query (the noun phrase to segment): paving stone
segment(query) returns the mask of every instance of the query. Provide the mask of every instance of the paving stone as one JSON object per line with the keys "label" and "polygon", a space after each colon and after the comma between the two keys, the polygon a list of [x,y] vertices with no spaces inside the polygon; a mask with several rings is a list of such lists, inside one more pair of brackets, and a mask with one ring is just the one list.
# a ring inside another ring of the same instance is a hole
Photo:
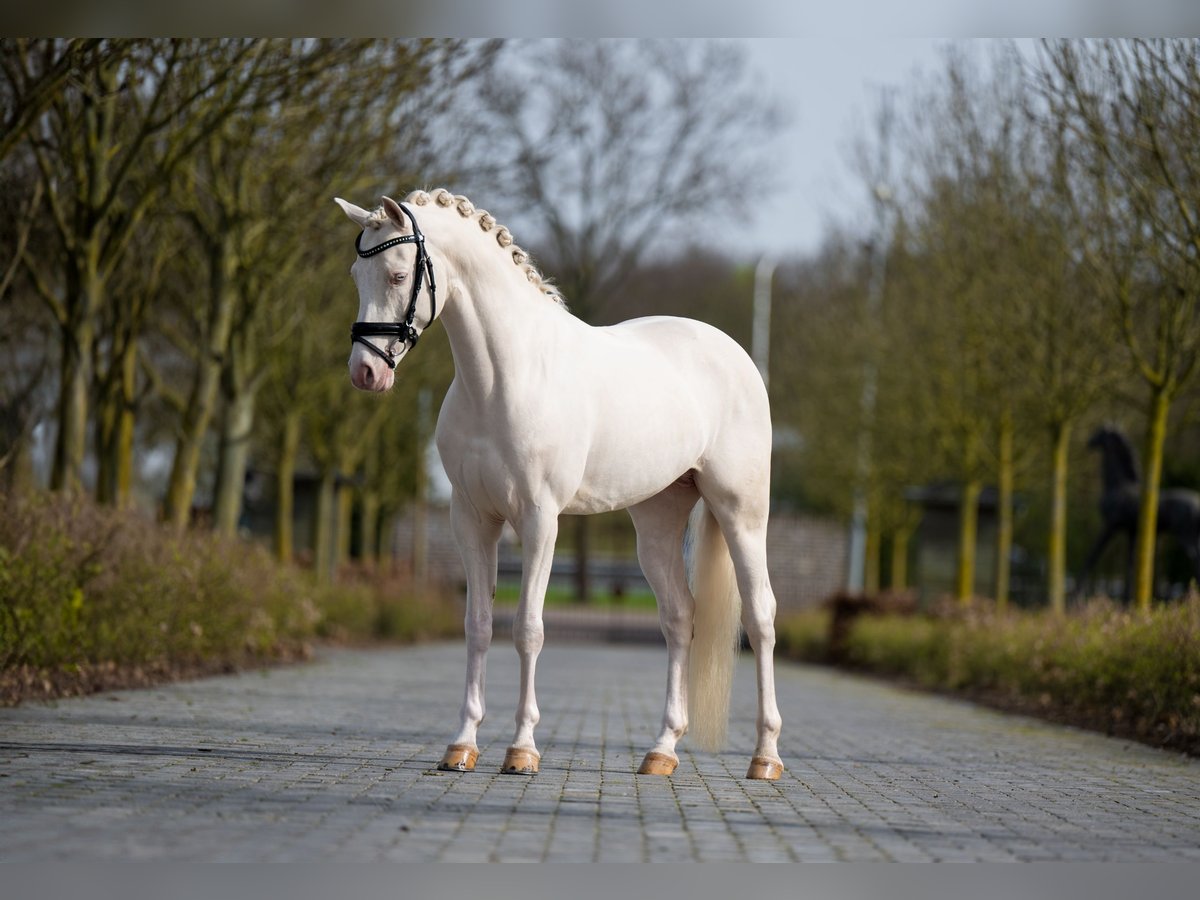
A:
{"label": "paving stone", "polygon": [[442,773],[434,768],[457,721],[465,652],[459,643],[398,649],[329,651],[309,665],[0,711],[0,861],[46,861],[58,859],[520,861],[1200,861],[1200,762],[1127,742],[999,713],[817,668],[779,664],[778,691],[785,727],[781,748],[787,771],[779,782],[747,782],[742,776],[754,745],[754,673],[748,655],[738,665],[728,752],[711,755],[680,747],[680,766],[671,780],[634,774],[660,720],[666,656],[660,647],[560,644],[547,647],[538,666],[542,773],[533,778],[500,775],[497,770],[511,735],[518,666],[511,648],[500,641],[489,656],[489,717],[480,732],[481,757],[474,773]]}

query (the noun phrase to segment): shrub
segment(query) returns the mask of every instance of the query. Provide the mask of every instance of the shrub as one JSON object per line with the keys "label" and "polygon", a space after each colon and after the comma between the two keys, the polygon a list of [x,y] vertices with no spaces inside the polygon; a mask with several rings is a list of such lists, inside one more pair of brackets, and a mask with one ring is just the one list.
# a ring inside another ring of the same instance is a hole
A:
{"label": "shrub", "polygon": [[846,639],[847,664],[878,673],[899,675],[927,688],[963,692],[986,701],[1160,744],[1200,753],[1200,599],[1194,595],[1185,602],[1158,606],[1146,617],[1106,603],[1095,603],[1064,617],[1047,612],[1009,612],[1003,615],[982,604],[968,611],[919,616],[862,616],[855,620]]}
{"label": "shrub", "polygon": [[0,698],[11,702],[29,694],[77,693],[141,672],[133,681],[197,671],[209,671],[305,656],[313,638],[410,640],[452,633],[462,628],[452,604],[437,594],[416,601],[409,586],[381,575],[356,575],[343,584],[321,585],[305,571],[278,564],[261,545],[199,533],[175,534],[136,512],[99,507],[83,497],[58,494],[0,495]]}
{"label": "shrub", "polygon": [[776,623],[776,652],[783,657],[802,662],[827,662],[831,619],[830,611],[827,606],[787,614],[780,616]]}

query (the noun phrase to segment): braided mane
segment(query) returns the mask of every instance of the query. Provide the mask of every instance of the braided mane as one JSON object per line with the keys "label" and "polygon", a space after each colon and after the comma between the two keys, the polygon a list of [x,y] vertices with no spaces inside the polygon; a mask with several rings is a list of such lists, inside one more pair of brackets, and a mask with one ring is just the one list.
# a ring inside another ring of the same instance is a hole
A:
{"label": "braided mane", "polygon": [[[493,234],[499,247],[506,251],[512,262],[520,268],[533,285],[550,299],[565,308],[567,304],[559,289],[536,268],[527,252],[515,243],[510,231],[485,210],[477,210],[468,198],[462,195],[455,195],[442,187],[429,192],[417,189],[404,198],[404,202],[417,206],[426,206],[432,203],[443,208],[454,207],[462,217],[476,221],[483,232]],[[372,211],[372,222],[378,220],[381,225],[387,218],[384,208],[380,207]]]}

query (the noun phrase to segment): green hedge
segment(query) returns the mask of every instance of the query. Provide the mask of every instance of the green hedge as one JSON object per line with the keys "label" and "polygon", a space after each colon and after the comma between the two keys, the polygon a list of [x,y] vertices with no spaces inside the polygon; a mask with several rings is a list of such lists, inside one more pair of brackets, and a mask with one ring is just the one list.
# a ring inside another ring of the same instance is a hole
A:
{"label": "green hedge", "polygon": [[296,567],[278,565],[261,545],[195,533],[177,535],[137,513],[99,507],[82,497],[40,493],[0,496],[0,698],[12,702],[30,694],[78,693],[92,681],[120,680],[120,673],[137,669],[143,678],[248,665],[305,655],[313,638],[359,640],[383,638],[405,640],[461,632],[461,617],[451,604],[437,598],[418,601],[404,585],[380,576],[361,576],[348,583],[324,585]]}
{"label": "green hedge", "polygon": [[[926,688],[963,694],[1000,706],[1037,714],[1194,753],[1200,752],[1200,598],[1193,596],[1184,602],[1158,605],[1147,617],[1100,601],[1063,617],[1051,613],[1014,611],[1002,615],[985,607],[934,615],[863,615],[853,622],[844,647],[847,666],[898,677]],[[820,661],[825,648],[815,639],[815,614],[781,620],[781,644],[790,658]]]}

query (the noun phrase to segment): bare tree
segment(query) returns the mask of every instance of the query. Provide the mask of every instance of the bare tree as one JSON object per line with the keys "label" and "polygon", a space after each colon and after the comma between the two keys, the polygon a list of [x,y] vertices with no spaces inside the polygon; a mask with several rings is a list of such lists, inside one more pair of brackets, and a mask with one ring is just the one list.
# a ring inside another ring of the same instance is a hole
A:
{"label": "bare tree", "polygon": [[[487,155],[475,161],[475,178],[502,191],[515,214],[505,216],[517,224],[527,223],[535,237],[524,242],[536,250],[578,316],[595,324],[605,306],[650,253],[681,235],[681,226],[692,225],[716,247],[770,169],[762,164],[778,114],[754,91],[742,49],[730,43],[689,41],[563,41],[511,44],[496,75],[480,86],[480,146]],[[587,518],[580,518],[576,531],[579,597],[587,597]]]}
{"label": "bare tree", "polygon": [[1132,370],[1148,389],[1147,428],[1143,452],[1144,476],[1137,532],[1134,599],[1139,608],[1148,610],[1152,597],[1156,523],[1163,452],[1172,401],[1194,376],[1200,355],[1200,128],[1200,41],[1193,39],[1151,40],[1061,41],[1043,44],[1037,71],[1047,108],[1046,127],[1062,135],[1073,164],[1070,195],[1081,238],[1080,253],[1122,333]]}
{"label": "bare tree", "polygon": [[0,87],[0,105],[4,121],[0,128],[0,161],[9,155],[36,125],[38,119],[61,95],[69,80],[85,72],[96,59],[111,52],[111,47],[99,39],[35,40],[24,38],[5,38],[0,41],[0,67],[4,80]]}
{"label": "bare tree", "polygon": [[[109,298],[108,284],[152,205],[161,197],[177,167],[238,104],[257,74],[258,48],[253,42],[228,42],[212,49],[190,41],[106,41],[101,52],[85,53],[73,70],[73,77],[56,91],[24,136],[44,188],[44,216],[53,225],[54,247],[24,248],[22,266],[59,324],[61,351],[60,398],[52,486],[58,488],[78,485],[83,460],[94,352],[100,311]],[[33,79],[47,53],[44,42],[25,42],[8,63],[25,79]]]}

